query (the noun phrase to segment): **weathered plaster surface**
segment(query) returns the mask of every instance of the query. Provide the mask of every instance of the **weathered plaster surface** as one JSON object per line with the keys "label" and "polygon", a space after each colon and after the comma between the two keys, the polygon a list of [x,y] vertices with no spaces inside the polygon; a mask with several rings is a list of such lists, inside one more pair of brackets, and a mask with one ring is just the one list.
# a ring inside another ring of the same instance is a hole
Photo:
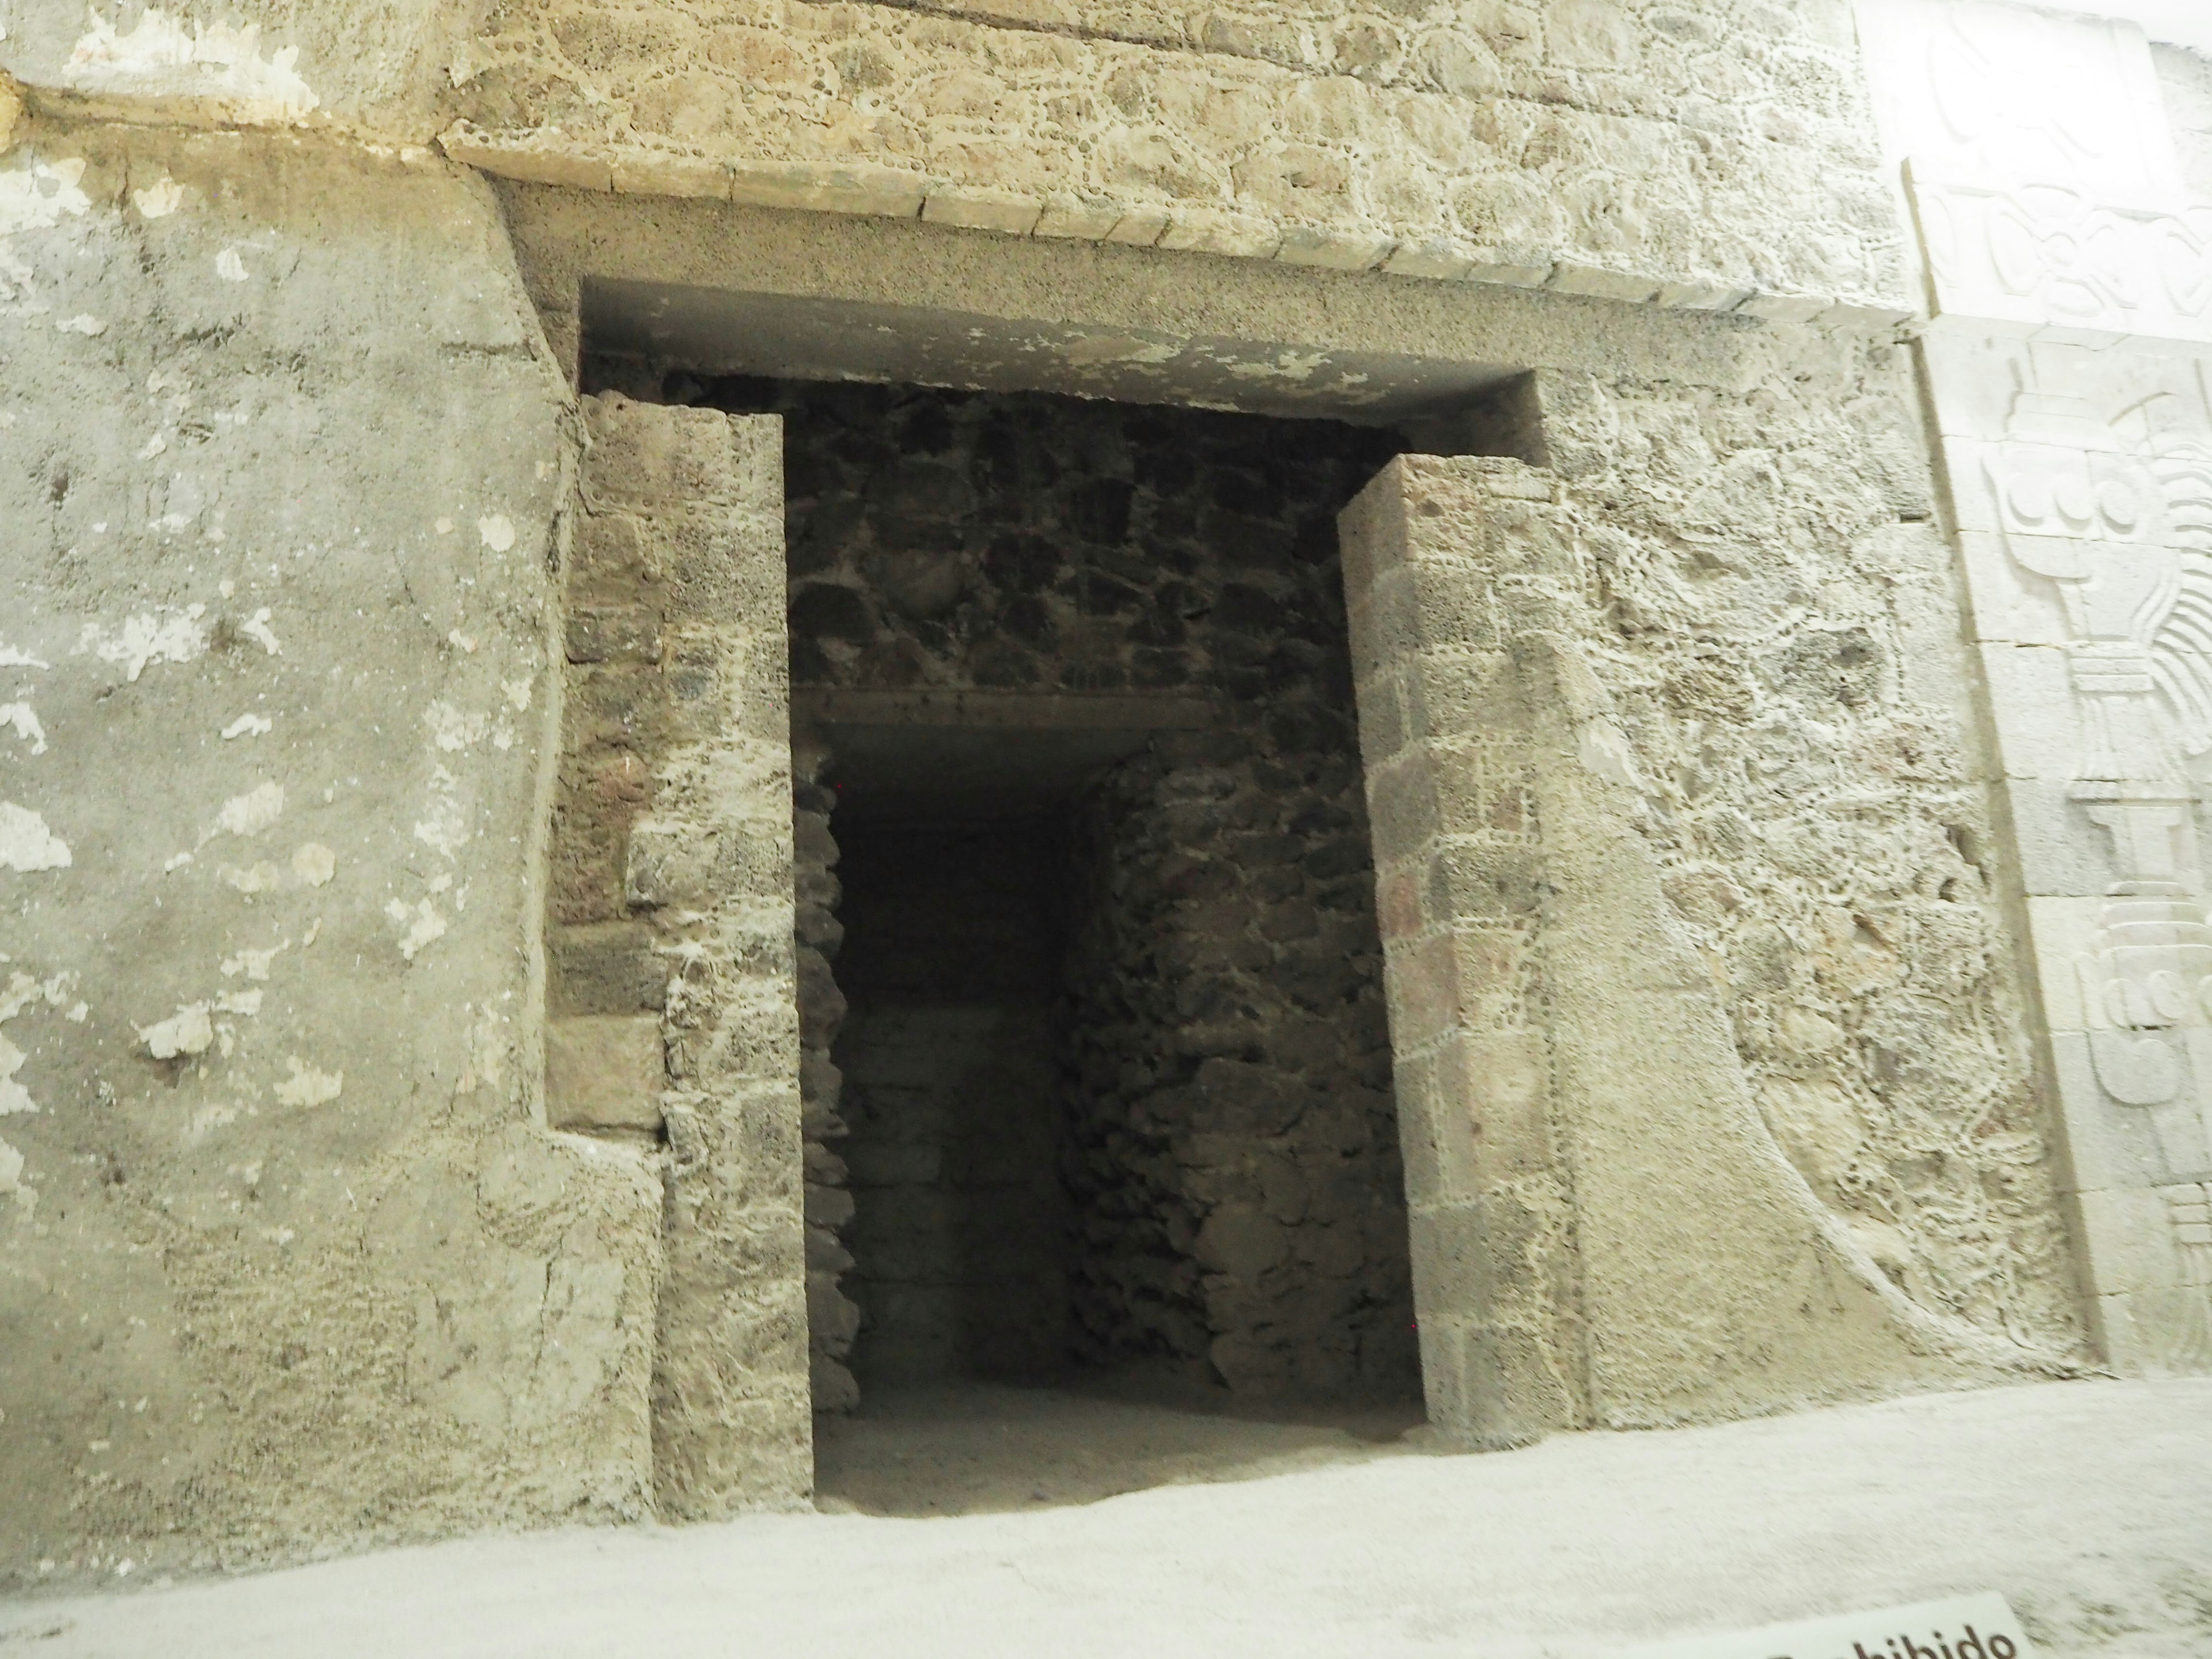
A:
{"label": "weathered plaster surface", "polygon": [[483,186],[445,167],[337,160],[286,141],[33,126],[0,168],[0,693],[19,714],[0,726],[0,1581],[246,1558],[315,1540],[446,1531],[495,1520],[643,1513],[647,1492],[647,1397],[660,1194],[637,1159],[537,1127],[533,956],[537,778],[547,738],[546,555],[567,483],[564,404]]}
{"label": "weathered plaster surface", "polygon": [[374,138],[423,143],[464,106],[454,77],[467,75],[467,44],[484,9],[477,0],[380,0],[368,6],[321,0],[182,0],[168,4],[121,3],[89,7],[75,0],[9,0],[0,10],[0,65],[58,112],[190,125],[313,126]]}

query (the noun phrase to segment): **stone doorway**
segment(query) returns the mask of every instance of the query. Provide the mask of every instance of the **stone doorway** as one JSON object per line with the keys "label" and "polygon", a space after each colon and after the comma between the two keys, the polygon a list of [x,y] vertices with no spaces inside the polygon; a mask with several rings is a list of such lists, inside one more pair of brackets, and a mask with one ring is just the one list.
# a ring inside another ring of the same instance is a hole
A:
{"label": "stone doorway", "polygon": [[1117,1399],[1115,1407],[1351,1421],[1418,1422],[1420,1375],[1334,514],[1403,442],[1380,428],[1049,396],[702,375],[587,361],[585,389],[782,421],[786,503],[813,1389],[817,1412],[858,1412],[851,1426],[822,1423],[822,1481],[902,1455],[901,1437],[1035,1410],[1008,1388]]}

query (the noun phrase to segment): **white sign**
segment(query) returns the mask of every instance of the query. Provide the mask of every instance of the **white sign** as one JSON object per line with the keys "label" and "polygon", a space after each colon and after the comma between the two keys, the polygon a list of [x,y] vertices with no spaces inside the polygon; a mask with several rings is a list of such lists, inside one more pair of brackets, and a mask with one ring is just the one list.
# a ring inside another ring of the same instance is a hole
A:
{"label": "white sign", "polygon": [[1639,1648],[1622,1659],[2034,1659],[2034,1650],[2002,1595],[1986,1593],[1770,1626],[1753,1631],[1698,1637]]}

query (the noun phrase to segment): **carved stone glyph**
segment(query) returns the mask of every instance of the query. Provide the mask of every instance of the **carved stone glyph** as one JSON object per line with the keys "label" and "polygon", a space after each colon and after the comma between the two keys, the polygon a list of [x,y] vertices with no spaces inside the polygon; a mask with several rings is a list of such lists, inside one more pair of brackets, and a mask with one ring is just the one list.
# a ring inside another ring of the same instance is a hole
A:
{"label": "carved stone glyph", "polygon": [[2179,207],[2110,197],[2070,183],[2029,180],[2000,185],[1947,178],[1917,160],[1910,172],[1912,205],[1922,237],[1936,313],[2014,323],[2026,329],[2063,327],[2119,337],[2144,334],[2191,342],[2212,340],[2212,206]]}
{"label": "carved stone glyph", "polygon": [[[2055,591],[2064,620],[2065,681],[2073,716],[2069,774],[2063,783],[2067,830],[2107,876],[2088,939],[2067,963],[2077,997],[2087,1077],[2059,1066],[2064,1114],[2090,1138],[2109,1130],[2131,1153],[2118,1165],[2179,1201],[2127,1212],[2151,1232],[2152,1279],[2200,1301],[2205,1278],[2195,1261],[2196,1185],[2212,1171],[2212,921],[2208,921],[2199,848],[2202,759],[2212,747],[2212,458],[2204,409],[2158,392],[2107,420],[2092,398],[2038,389],[2017,392],[2001,440],[1979,447],[1978,477],[1954,483],[1985,492],[1988,512],[2016,580]],[[2160,1334],[2134,1329],[2139,1362],[2168,1364],[2203,1352],[2203,1323],[2186,1298]],[[2071,353],[2031,352],[1997,360],[2044,384],[2092,388],[2069,372]],[[2091,1270],[2124,1245],[2093,1237],[2112,1209],[2089,1205]],[[2000,704],[1995,711],[2002,745],[2021,716]]]}
{"label": "carved stone glyph", "polygon": [[1858,0],[1863,43],[1885,147],[1891,155],[1917,157],[1954,176],[1979,179],[2013,178],[2094,179],[2117,191],[2166,197],[2178,194],[2179,175],[2142,29],[2133,23],[2057,14],[1997,0]]}
{"label": "carved stone glyph", "polygon": [[2117,425],[2100,419],[2089,398],[2039,392],[2019,393],[2003,439],[1984,452],[1979,470],[2003,550],[2025,580],[2051,583],[2059,597],[2069,632],[2064,649],[2076,732],[2066,799],[2094,840],[2100,831],[2111,874],[2092,945],[2072,958],[2093,1073],[2110,1102],[2149,1113],[2159,1170],[2171,1179],[2212,1171],[2212,1073],[2193,1053],[2212,1018],[2212,933],[2203,897],[2194,762],[2212,749],[2212,450],[2187,417],[2154,421],[2141,408]]}

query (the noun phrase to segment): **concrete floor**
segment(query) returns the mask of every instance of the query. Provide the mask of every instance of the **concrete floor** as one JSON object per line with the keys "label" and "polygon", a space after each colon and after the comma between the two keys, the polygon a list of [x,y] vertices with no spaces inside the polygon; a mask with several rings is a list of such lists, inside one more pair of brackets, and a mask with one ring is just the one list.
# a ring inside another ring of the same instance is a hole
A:
{"label": "concrete floor", "polygon": [[2212,1381],[2058,1383],[1900,1401],[1665,1433],[1565,1435],[1519,1452],[1436,1455],[1386,1417],[1261,1420],[1138,1398],[1010,1390],[951,1391],[892,1401],[823,1437],[824,1513],[756,1516],[721,1525],[482,1537],[235,1579],[0,1606],[0,1653],[46,1659],[295,1659],[746,1656],[818,1659],[1052,1655],[1053,1659],[1342,1659],[1348,1655],[1599,1659],[1644,1642],[1989,1589],[2008,1595],[2050,1659],[2203,1659],[2212,1653]]}

